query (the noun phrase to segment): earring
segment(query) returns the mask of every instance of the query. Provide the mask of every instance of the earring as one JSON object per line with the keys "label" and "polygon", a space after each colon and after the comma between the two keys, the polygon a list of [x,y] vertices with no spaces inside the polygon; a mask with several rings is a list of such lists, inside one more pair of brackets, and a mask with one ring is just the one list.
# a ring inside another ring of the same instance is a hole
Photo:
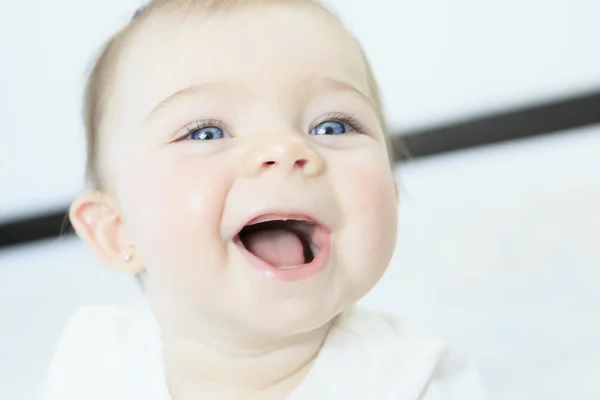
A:
{"label": "earring", "polygon": [[123,256],[124,261],[127,262],[131,261],[133,257],[132,256],[131,254],[127,253]]}

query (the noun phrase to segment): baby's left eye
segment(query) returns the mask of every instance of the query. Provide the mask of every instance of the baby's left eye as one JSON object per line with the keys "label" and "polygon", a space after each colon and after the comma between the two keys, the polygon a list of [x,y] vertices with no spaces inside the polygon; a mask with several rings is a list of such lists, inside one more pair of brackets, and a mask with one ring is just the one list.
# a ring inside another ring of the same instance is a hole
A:
{"label": "baby's left eye", "polygon": [[329,120],[331,121],[326,121],[318,125],[310,131],[310,135],[338,135],[347,133],[353,130],[351,127],[341,122],[333,120]]}

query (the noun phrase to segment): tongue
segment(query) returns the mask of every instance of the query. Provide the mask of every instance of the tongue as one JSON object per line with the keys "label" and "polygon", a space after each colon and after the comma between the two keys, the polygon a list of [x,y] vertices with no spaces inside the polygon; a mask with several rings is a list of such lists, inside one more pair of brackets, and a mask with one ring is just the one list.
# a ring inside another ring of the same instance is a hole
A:
{"label": "tongue", "polygon": [[276,267],[293,266],[304,264],[303,244],[297,235],[290,230],[280,229],[271,229],[254,232],[250,234],[245,238],[244,243],[248,251],[249,251],[264,261]]}

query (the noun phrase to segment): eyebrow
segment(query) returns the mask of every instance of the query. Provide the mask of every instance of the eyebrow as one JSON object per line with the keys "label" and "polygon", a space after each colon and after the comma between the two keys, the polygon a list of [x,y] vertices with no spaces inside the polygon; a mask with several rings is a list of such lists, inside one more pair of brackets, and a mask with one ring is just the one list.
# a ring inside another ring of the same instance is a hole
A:
{"label": "eyebrow", "polygon": [[229,86],[233,83],[223,82],[208,82],[185,88],[174,93],[156,105],[147,115],[145,119],[146,122],[152,119],[158,113],[163,109],[167,107],[171,104],[184,98],[196,95],[199,93],[206,92],[212,90],[216,87],[224,87]]}
{"label": "eyebrow", "polygon": [[[248,89],[238,83],[220,81],[215,82],[208,82],[195,85],[185,88],[174,93],[156,105],[146,116],[145,121],[147,122],[153,119],[155,115],[172,103],[179,101],[184,98],[196,95],[203,92],[211,91],[215,89],[234,85],[239,89]],[[373,100],[350,83],[336,78],[326,76],[320,77],[312,81],[305,93],[313,95],[317,93],[326,91],[349,92],[356,94],[359,96],[375,109],[376,108]],[[299,85],[303,86],[307,84],[303,80]]]}
{"label": "eyebrow", "polygon": [[358,95],[364,100],[368,102],[374,109],[376,108],[375,103],[370,97],[361,91],[355,86],[348,82],[331,77],[326,76],[324,77],[320,77],[313,83],[311,88],[309,89],[308,93],[314,94],[323,91],[339,91],[350,92]]}

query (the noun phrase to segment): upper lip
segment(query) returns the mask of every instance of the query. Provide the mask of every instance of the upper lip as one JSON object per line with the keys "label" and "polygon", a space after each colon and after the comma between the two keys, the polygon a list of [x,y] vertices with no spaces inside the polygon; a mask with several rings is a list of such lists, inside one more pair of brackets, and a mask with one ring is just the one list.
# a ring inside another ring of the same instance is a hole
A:
{"label": "upper lip", "polygon": [[285,221],[289,220],[298,221],[303,221],[315,224],[325,228],[325,229],[329,230],[328,226],[323,223],[313,215],[305,211],[287,211],[270,210],[266,211],[263,211],[252,216],[236,229],[235,236],[237,237],[244,228],[250,225],[271,221]]}

